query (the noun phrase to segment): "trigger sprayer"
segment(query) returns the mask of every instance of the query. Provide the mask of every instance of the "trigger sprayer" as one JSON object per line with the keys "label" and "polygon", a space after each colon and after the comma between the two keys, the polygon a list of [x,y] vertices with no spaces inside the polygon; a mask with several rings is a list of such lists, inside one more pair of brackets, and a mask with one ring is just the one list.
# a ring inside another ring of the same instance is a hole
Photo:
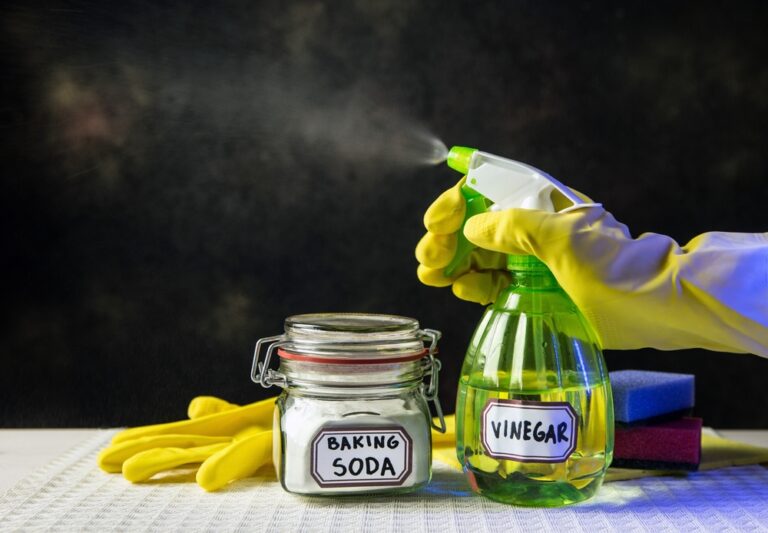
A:
{"label": "trigger sprayer", "polygon": [[[562,211],[594,205],[585,203],[566,186],[545,172],[527,164],[463,146],[453,146],[448,153],[446,162],[448,166],[466,176],[466,181],[461,190],[466,202],[465,222],[470,217],[490,209],[499,210],[514,207],[543,210],[553,212],[555,211],[551,198],[552,192],[557,189],[572,205]],[[473,247],[464,236],[463,229],[458,233],[458,242],[457,251],[452,261],[445,269],[445,274],[450,277],[466,259]]]}
{"label": "trigger sprayer", "polygon": [[[547,267],[535,257],[509,255],[506,261],[512,282],[487,309],[470,342],[461,371],[456,408],[457,454],[473,490],[494,500],[515,505],[553,507],[584,501],[597,491],[613,456],[613,403],[603,354],[590,325]],[[454,146],[447,156],[448,165],[468,177],[461,190],[466,200],[466,219],[489,209],[498,210],[514,207],[555,211],[551,194],[556,190],[572,204],[559,212],[595,205],[584,203],[573,191],[548,174],[529,165],[470,148]],[[456,255],[444,272],[449,276],[465,262],[472,249],[461,228]]]}

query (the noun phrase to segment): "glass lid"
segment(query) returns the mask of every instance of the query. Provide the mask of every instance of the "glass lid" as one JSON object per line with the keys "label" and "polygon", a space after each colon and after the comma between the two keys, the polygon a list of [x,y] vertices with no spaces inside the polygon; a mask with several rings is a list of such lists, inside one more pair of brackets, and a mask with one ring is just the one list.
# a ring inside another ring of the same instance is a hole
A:
{"label": "glass lid", "polygon": [[365,359],[387,360],[405,355],[416,355],[424,353],[423,335],[417,320],[403,316],[359,313],[317,313],[290,316],[285,321],[286,342],[281,348],[280,355],[285,357],[286,352],[291,354],[338,358],[349,358],[350,363]]}

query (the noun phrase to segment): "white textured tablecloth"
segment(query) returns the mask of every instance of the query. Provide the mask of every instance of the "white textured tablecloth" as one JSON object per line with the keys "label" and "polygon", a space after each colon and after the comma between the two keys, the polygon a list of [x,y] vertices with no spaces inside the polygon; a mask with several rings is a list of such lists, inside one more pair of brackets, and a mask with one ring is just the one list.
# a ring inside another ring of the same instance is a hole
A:
{"label": "white textured tablecloth", "polygon": [[456,531],[528,531],[551,530],[574,531],[665,531],[669,530],[768,531],[768,469],[759,466],[737,467],[693,474],[683,477],[659,477],[606,484],[593,500],[561,509],[529,509],[504,506],[470,493],[462,475],[437,462],[431,486],[414,494],[389,497],[302,498],[285,493],[273,479],[254,478],[234,483],[218,493],[207,493],[191,482],[131,484],[120,476],[102,473],[96,466],[95,455],[114,433],[106,430],[59,457],[5,493],[0,499],[0,530],[147,530],[340,531],[433,531],[441,533]]}

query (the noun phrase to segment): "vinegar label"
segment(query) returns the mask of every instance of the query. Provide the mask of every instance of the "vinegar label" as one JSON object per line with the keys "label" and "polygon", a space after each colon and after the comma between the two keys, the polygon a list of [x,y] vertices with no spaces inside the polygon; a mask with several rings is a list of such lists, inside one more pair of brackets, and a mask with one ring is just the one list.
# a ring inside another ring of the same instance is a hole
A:
{"label": "vinegar label", "polygon": [[381,486],[401,486],[412,471],[412,439],[403,427],[394,425],[377,427],[367,426],[344,426],[343,428],[321,429],[312,441],[311,458],[311,474],[320,487]]}
{"label": "vinegar label", "polygon": [[545,402],[514,400],[493,399],[486,402],[481,421],[481,436],[487,455],[497,459],[510,459],[522,462],[560,463],[566,461],[573,452],[576,446],[578,427],[578,415],[568,402]]}

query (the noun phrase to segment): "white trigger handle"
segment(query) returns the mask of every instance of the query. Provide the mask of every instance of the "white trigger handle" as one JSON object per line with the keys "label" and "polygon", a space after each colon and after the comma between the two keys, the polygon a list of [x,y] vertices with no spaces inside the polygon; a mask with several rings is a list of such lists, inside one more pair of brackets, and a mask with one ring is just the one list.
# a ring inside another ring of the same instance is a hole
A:
{"label": "white trigger handle", "polygon": [[547,173],[524,163],[483,152],[477,151],[472,155],[467,176],[467,185],[495,203],[491,210],[501,210],[513,207],[544,210],[551,212],[555,211],[551,199],[551,192],[556,189],[573,204],[559,212],[565,212],[584,207],[602,205],[595,203],[585,203],[569,188]]}

